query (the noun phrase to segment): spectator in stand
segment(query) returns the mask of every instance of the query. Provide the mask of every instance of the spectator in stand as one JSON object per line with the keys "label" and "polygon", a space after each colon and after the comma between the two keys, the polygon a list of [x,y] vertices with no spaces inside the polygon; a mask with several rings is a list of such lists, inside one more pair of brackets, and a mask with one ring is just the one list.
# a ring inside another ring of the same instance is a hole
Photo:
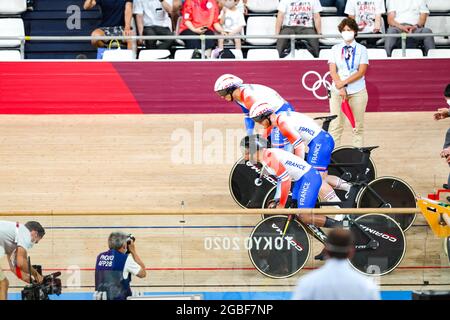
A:
{"label": "spectator in stand", "polygon": [[[180,16],[180,11],[185,1],[186,0],[173,0],[173,7],[172,16],[173,26],[173,30],[176,30],[177,23],[178,19]],[[247,0],[240,0],[238,6],[237,6],[240,11],[245,15],[247,15],[248,11],[246,6],[247,2]],[[221,9],[223,8],[223,2],[226,0],[216,0],[220,10]]]}
{"label": "spectator in stand", "polygon": [[[237,35],[242,34],[243,28],[246,24],[244,14],[239,10],[237,6],[240,0],[226,0],[222,2],[224,5],[220,14],[219,19],[225,35]],[[234,39],[235,48],[241,50],[241,39]],[[223,49],[224,43],[224,39],[219,39],[218,42],[219,49]],[[230,39],[232,43],[234,41]]]}
{"label": "spectator in stand", "polygon": [[341,144],[341,138],[343,131],[345,118],[341,108],[343,100],[347,100],[355,119],[355,128],[352,133],[353,137],[352,141],[352,145],[356,147],[362,147],[364,144],[363,140],[364,136],[364,116],[368,100],[368,94],[366,89],[365,76],[368,66],[368,55],[366,47],[358,43],[354,40],[358,32],[358,26],[355,20],[350,18],[346,18],[339,24],[338,28],[342,35],[343,41],[333,46],[330,58],[328,62],[330,72],[333,82],[330,92],[330,114],[335,114],[339,117],[330,123],[329,132],[334,138],[336,147]]}
{"label": "spectator in stand", "polygon": [[[172,11],[172,0],[134,0],[133,7],[133,13],[136,14],[136,19],[137,31],[139,35],[149,36],[160,35],[173,35],[171,28],[171,20],[169,16]],[[162,40],[158,46],[156,44],[158,40],[146,40],[145,45],[147,49],[169,49],[172,44],[173,40]]]}
{"label": "spectator in stand", "polygon": [[[285,35],[292,34],[321,34],[321,22],[320,13],[322,10],[319,0],[281,0],[278,7],[278,11],[275,29],[275,34]],[[290,45],[290,39],[277,39],[277,48],[280,58],[287,56],[291,50],[296,49],[294,48],[287,49]],[[306,39],[308,49],[314,57],[318,57],[319,53],[319,40],[315,38],[313,39]]]}
{"label": "spectator in stand", "polygon": [[[389,27],[387,31],[388,34],[405,33],[432,33],[432,30],[424,27],[429,14],[429,10],[425,0],[411,0],[407,1],[401,0],[389,0],[387,3],[388,21]],[[435,47],[434,37],[428,36],[429,37],[413,38],[407,38],[407,47],[411,48],[415,48],[422,42],[427,55],[429,49],[434,49]],[[388,37],[385,41],[385,49],[387,52],[388,56],[391,56],[392,51],[395,47],[399,47],[401,42],[400,38]]]}
{"label": "spectator in stand", "polygon": [[[237,2],[237,6],[236,6],[239,11],[243,13],[242,14],[246,15],[248,14],[248,10],[246,6],[247,2],[247,0],[236,0]],[[221,9],[225,6],[223,5],[229,0],[217,0],[220,10]]]}
{"label": "spectator in stand", "polygon": [[[95,29],[91,34],[91,36],[132,36],[133,34],[131,27],[133,0],[85,0],[84,5],[84,10],[90,10],[98,4],[102,13],[102,19],[99,28]],[[92,40],[92,45],[98,48],[106,47],[105,41],[99,40]],[[132,40],[127,41],[128,50],[132,48]]]}
{"label": "spectator in stand", "polygon": [[343,16],[346,14],[344,13],[345,9],[347,0],[320,0],[321,5],[324,7],[336,7],[337,9],[337,15],[339,16]]}
{"label": "spectator in stand", "polygon": [[[439,120],[444,119],[450,117],[450,83],[445,87],[444,96],[449,107],[449,108],[439,108],[435,114],[434,113],[434,118],[435,120]],[[445,141],[443,146],[443,150],[441,152],[441,157],[446,159],[446,160],[450,167],[450,129],[448,129],[445,137]],[[449,173],[448,180],[448,181],[446,185],[445,184],[443,188],[450,189],[450,175]]]}
{"label": "spectator in stand", "polygon": [[325,250],[328,258],[323,266],[316,270],[309,273],[299,279],[291,300],[380,300],[380,294],[379,289],[373,280],[355,270],[347,260],[353,256],[355,250],[354,243],[354,238],[351,232],[345,229],[333,229],[329,234],[325,244]]}
{"label": "spectator in stand", "polygon": [[173,30],[176,30],[177,26],[177,23],[180,16],[180,11],[185,1],[186,0],[173,0],[172,10],[172,14],[171,14]]}
{"label": "spectator in stand", "polygon": [[[381,27],[382,19],[381,15],[385,13],[385,9],[384,0],[348,0],[346,5],[345,12],[349,18],[355,19],[358,25],[359,29],[359,34],[381,34]],[[381,38],[367,38],[357,42],[365,43],[367,47],[375,47],[377,41]]]}
{"label": "spectator in stand", "polygon": [[[221,34],[225,35],[224,31],[219,21],[219,8],[216,0],[185,0],[182,9],[182,19],[179,31],[180,35],[214,35],[215,30]],[[187,49],[201,49],[201,43],[200,39],[191,39],[189,40],[184,40]],[[205,41],[206,47],[206,56],[211,57],[211,49],[215,47],[215,40],[211,39]]]}

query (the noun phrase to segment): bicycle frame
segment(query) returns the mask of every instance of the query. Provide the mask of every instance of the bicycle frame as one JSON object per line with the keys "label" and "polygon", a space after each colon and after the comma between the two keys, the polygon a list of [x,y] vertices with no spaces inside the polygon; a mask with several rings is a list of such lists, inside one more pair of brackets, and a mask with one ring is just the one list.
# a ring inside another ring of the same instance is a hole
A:
{"label": "bicycle frame", "polygon": [[[375,249],[379,247],[379,242],[377,241],[366,231],[356,222],[350,216],[346,215],[344,219],[347,219],[349,223],[349,227],[353,226],[357,227],[368,240],[368,242],[364,245],[355,245],[355,250],[360,251],[368,249]],[[295,218],[297,222],[303,226],[308,233],[316,239],[323,244],[327,241],[327,235],[319,228],[313,225],[304,223],[296,216]]]}

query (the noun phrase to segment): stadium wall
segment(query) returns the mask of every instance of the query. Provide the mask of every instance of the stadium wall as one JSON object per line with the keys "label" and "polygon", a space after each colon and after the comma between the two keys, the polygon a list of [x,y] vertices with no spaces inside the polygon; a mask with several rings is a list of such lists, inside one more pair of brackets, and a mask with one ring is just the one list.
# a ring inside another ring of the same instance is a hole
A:
{"label": "stadium wall", "polygon": [[[34,61],[14,62],[0,62],[0,114],[122,114],[239,113],[239,108],[233,107],[215,95],[213,87],[216,78],[223,73],[232,73],[241,77],[248,83],[256,83],[268,85],[276,90],[301,112],[328,112],[328,103],[323,82],[328,70],[327,61],[244,61],[237,63],[233,61],[206,61],[108,62],[87,61],[79,62],[38,62]],[[368,111],[375,112],[400,111],[432,111],[442,104],[444,86],[449,82],[450,59],[388,59],[390,60],[372,60],[366,77],[369,94]],[[325,79],[331,81],[329,74]]]}

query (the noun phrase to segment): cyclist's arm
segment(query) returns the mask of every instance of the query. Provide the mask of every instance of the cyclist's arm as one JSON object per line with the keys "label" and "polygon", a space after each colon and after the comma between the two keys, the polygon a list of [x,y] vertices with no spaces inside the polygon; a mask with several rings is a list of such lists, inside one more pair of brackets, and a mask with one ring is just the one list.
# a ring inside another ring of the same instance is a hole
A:
{"label": "cyclist's arm", "polygon": [[279,176],[277,184],[277,188],[279,184],[280,192],[280,199],[277,208],[285,208],[285,206],[287,202],[288,197],[291,186],[291,181],[289,176],[285,170],[285,176]]}
{"label": "cyclist's arm", "polygon": [[266,140],[269,137],[273,128],[273,126],[272,126],[268,128],[263,130],[263,136]]}
{"label": "cyclist's arm", "polygon": [[281,115],[277,117],[277,125],[282,135],[289,140],[290,144],[293,146],[295,155],[300,157],[300,158],[304,159],[305,155],[305,144],[300,135],[298,131],[287,123],[284,118],[284,115]]}
{"label": "cyclist's arm", "polygon": [[275,197],[275,199],[279,199],[279,203],[277,208],[284,208],[286,204],[290,190],[291,186],[291,181],[288,172],[282,163],[278,161],[273,152],[270,160],[269,165],[276,173],[278,179],[277,182],[277,193],[279,193],[279,198]]}

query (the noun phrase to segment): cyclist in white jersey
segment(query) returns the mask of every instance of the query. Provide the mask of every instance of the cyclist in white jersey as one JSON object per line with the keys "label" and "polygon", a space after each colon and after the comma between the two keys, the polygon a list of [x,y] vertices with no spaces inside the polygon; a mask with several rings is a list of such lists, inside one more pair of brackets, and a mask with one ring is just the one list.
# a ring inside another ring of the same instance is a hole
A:
{"label": "cyclist in white jersey", "polygon": [[[222,98],[229,102],[234,102],[238,104],[245,115],[245,124],[247,135],[253,134],[255,123],[249,116],[249,110],[256,101],[269,103],[275,114],[286,112],[294,111],[293,106],[279,95],[276,91],[269,87],[257,84],[244,84],[243,80],[231,74],[224,74],[217,79],[213,90]],[[274,128],[270,133],[270,139],[273,147],[284,148],[289,151],[290,146],[286,139],[282,136],[277,128]],[[265,137],[269,136],[265,133]]]}
{"label": "cyclist in white jersey", "polygon": [[303,159],[305,156],[306,147],[310,148],[306,161],[321,173],[323,181],[319,195],[325,202],[339,202],[341,201],[334,191],[334,188],[344,190],[348,192],[351,186],[349,183],[335,176],[328,176],[327,172],[331,157],[331,154],[334,148],[334,141],[331,135],[325,131],[311,118],[303,114],[296,112],[291,112],[288,117],[284,114],[278,114],[273,113],[272,109],[267,103],[255,103],[250,110],[250,116],[254,121],[260,123],[267,131],[276,126],[280,131],[288,140],[294,149],[294,154]]}
{"label": "cyclist in white jersey", "polygon": [[[322,179],[320,173],[304,160],[290,152],[277,148],[270,148],[269,142],[260,135],[251,135],[242,139],[240,144],[245,157],[253,161],[259,162],[265,165],[271,173],[277,176],[277,187],[280,191],[280,196],[276,202],[276,208],[284,208],[287,202],[288,196],[291,189],[291,183],[295,183],[292,192],[292,201],[297,203],[297,208],[314,208],[320,188],[322,184]],[[306,224],[312,224],[318,227],[342,227],[342,222],[333,219],[325,216],[299,215],[299,219]]]}

